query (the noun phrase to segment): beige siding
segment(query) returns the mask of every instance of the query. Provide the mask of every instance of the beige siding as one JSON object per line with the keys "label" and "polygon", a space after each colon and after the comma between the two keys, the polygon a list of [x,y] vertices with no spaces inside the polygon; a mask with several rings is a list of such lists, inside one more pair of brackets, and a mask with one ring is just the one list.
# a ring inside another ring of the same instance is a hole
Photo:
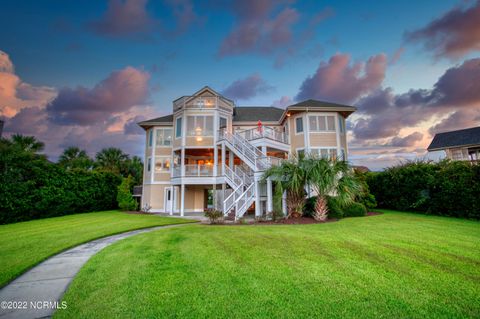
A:
{"label": "beige siding", "polygon": [[[296,134],[295,131],[295,119],[292,117],[288,119],[289,123],[289,130],[291,146],[291,153],[295,155],[296,149],[305,147],[304,133]],[[305,122],[304,124],[304,130],[305,128]]]}
{"label": "beige siding", "polygon": [[213,141],[213,137],[201,137],[201,141],[198,141],[197,138],[199,137],[186,137],[186,147],[197,146],[204,146],[213,147],[214,142]]}
{"label": "beige siding", "polygon": [[337,147],[336,135],[333,131],[333,133],[310,133],[310,147],[314,148],[315,147]]}
{"label": "beige siding", "polygon": [[206,191],[202,188],[185,187],[185,211],[203,211],[204,209],[204,191]]}
{"label": "beige siding", "polygon": [[172,150],[172,148],[168,147],[157,147],[155,150],[155,155],[158,156],[171,156]]}
{"label": "beige siding", "polygon": [[143,190],[143,203],[144,205],[148,203],[154,210],[163,210],[164,208],[164,198],[165,190],[164,192],[165,187],[171,187],[167,185],[144,185]]}
{"label": "beige siding", "polygon": [[170,181],[171,177],[171,176],[170,172],[163,172],[161,173],[154,173],[154,178],[156,182],[161,181]]}

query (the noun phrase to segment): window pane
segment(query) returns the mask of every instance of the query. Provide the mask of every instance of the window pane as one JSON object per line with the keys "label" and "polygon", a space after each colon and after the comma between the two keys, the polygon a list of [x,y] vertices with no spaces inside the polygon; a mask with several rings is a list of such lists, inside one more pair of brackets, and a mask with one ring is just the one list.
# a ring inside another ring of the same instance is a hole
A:
{"label": "window pane", "polygon": [[147,171],[150,172],[151,170],[151,158],[148,158],[147,163]]}
{"label": "window pane", "polygon": [[303,118],[301,117],[297,118],[296,119],[296,132],[299,133],[303,132]]}
{"label": "window pane", "polygon": [[227,119],[223,117],[220,117],[219,127],[220,129],[228,127],[227,126]]}
{"label": "window pane", "polygon": [[204,135],[208,136],[212,136],[213,134],[213,117],[211,116],[205,116],[204,119],[205,123],[204,130]]}
{"label": "window pane", "polygon": [[320,153],[322,158],[328,158],[328,149],[321,149],[321,153]]}
{"label": "window pane", "polygon": [[176,123],[176,136],[177,138],[182,136],[182,118],[177,118]]}
{"label": "window pane", "polygon": [[319,131],[325,131],[326,129],[325,116],[318,116],[318,120],[319,124],[318,122]]}
{"label": "window pane", "polygon": [[329,131],[335,131],[335,123],[334,116],[327,116],[327,126]]}
{"label": "window pane", "polygon": [[340,132],[342,133],[344,132],[343,117],[339,115],[338,117],[339,127]]}
{"label": "window pane", "polygon": [[337,157],[337,150],[335,149],[330,149],[330,158],[332,159],[336,159]]}
{"label": "window pane", "polygon": [[163,130],[164,132],[164,145],[166,146],[170,146],[172,143],[172,129],[165,129]]}
{"label": "window pane", "polygon": [[149,147],[151,147],[153,143],[153,130],[150,130],[149,133],[148,138],[149,136],[149,140],[148,143]]}
{"label": "window pane", "polygon": [[316,116],[309,116],[309,124],[310,128],[309,126],[310,131],[318,131],[317,118]]}

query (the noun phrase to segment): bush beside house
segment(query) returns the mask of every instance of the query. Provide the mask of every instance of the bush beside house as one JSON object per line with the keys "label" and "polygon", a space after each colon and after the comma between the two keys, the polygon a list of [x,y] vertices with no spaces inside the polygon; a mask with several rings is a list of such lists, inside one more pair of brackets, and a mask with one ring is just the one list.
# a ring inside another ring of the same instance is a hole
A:
{"label": "bush beside house", "polygon": [[405,211],[419,212],[436,215],[480,219],[480,165],[473,165],[468,162],[444,160],[438,163],[426,162],[411,162],[388,169],[382,172],[368,173],[367,182],[371,191],[377,200],[379,207]]}

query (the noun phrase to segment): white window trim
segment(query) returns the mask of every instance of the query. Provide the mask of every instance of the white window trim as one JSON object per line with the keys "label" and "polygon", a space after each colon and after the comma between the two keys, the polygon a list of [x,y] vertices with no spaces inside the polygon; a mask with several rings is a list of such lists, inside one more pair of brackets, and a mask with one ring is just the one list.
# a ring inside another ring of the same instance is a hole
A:
{"label": "white window trim", "polygon": [[172,148],[173,144],[173,137],[174,131],[173,133],[173,128],[169,127],[164,127],[166,128],[159,128],[155,129],[155,137],[157,137],[157,131],[164,130],[172,130],[172,140],[170,142],[172,143],[169,145],[160,145],[156,139],[155,147],[158,148]]}
{"label": "white window trim", "polygon": [[338,124],[335,123],[336,117],[335,115],[324,115],[322,114],[318,115],[308,115],[308,120],[310,124],[310,118],[312,117],[316,117],[317,127],[319,123],[317,118],[322,116],[325,117],[325,126],[327,129],[328,125],[327,117],[330,116],[334,118],[334,126],[335,126],[333,130],[314,130],[316,131],[310,129],[309,133],[336,133]]}
{"label": "white window trim", "polygon": [[[294,118],[295,128],[295,135],[300,135],[305,133],[305,126],[304,119],[303,115],[299,116],[298,116]],[[297,119],[300,118],[302,119],[302,132],[298,132],[297,127]]]}

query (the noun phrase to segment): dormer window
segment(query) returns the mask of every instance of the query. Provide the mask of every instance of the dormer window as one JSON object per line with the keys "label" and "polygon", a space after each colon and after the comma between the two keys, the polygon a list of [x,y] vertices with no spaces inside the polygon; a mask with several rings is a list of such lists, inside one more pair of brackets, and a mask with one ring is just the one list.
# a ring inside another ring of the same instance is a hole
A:
{"label": "dormer window", "polygon": [[204,99],[197,99],[196,104],[198,107],[203,108],[205,106],[205,102]]}

